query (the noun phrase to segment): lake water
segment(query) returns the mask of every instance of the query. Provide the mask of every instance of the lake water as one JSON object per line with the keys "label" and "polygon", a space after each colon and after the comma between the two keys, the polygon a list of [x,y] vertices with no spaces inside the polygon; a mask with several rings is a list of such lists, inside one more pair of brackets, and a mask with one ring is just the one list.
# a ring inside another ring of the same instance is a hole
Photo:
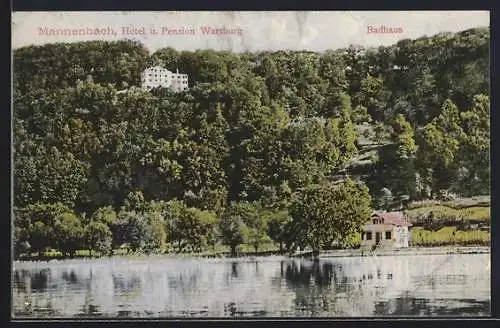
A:
{"label": "lake water", "polygon": [[467,254],[456,255],[360,257],[321,259],[318,264],[308,260],[271,257],[248,259],[179,259],[157,257],[141,260],[128,260],[124,258],[43,262],[15,262],[13,270],[13,314],[14,318],[55,317],[210,317],[357,317],[386,316],[488,316],[490,312],[490,254]]}

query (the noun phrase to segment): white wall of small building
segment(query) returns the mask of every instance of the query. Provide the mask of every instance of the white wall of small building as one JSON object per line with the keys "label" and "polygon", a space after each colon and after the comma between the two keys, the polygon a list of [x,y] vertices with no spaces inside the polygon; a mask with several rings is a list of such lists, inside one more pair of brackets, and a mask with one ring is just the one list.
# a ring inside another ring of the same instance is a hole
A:
{"label": "white wall of small building", "polygon": [[409,247],[409,231],[408,227],[404,226],[400,227],[395,227],[393,231],[394,231],[395,237],[395,243],[394,247],[400,248],[404,248]]}
{"label": "white wall of small building", "polygon": [[[392,247],[397,248],[404,248],[409,247],[409,231],[408,227],[397,227],[395,226],[389,227],[386,225],[380,224],[382,225],[374,225],[370,228],[365,228],[365,229],[362,235],[361,246],[371,246],[376,245],[376,233],[380,233],[380,246]],[[386,239],[386,232],[391,232],[391,239]],[[371,238],[367,240],[367,233],[371,233]]]}

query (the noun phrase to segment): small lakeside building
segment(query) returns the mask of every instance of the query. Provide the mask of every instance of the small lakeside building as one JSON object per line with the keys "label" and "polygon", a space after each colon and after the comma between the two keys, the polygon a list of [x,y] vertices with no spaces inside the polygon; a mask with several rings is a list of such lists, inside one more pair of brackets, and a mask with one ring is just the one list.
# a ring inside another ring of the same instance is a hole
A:
{"label": "small lakeside building", "polygon": [[374,212],[371,216],[369,221],[363,228],[361,235],[361,247],[371,247],[375,246],[380,247],[401,248],[405,248],[409,247],[409,243],[410,237],[409,228],[413,225],[406,220],[403,212]]}

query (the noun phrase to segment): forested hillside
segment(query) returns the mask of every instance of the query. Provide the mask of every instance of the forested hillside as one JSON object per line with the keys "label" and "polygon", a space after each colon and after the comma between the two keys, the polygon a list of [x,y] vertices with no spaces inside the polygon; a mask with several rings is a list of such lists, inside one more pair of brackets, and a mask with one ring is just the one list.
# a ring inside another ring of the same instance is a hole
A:
{"label": "forested hillside", "polygon": [[[389,209],[417,200],[445,198],[452,194],[464,197],[489,194],[490,107],[489,96],[489,30],[479,28],[454,34],[446,33],[414,40],[403,40],[392,46],[373,49],[353,47],[316,53],[308,51],[284,51],[241,54],[208,50],[191,52],[165,48],[150,54],[143,45],[130,41],[108,42],[101,41],[24,47],[14,51],[14,202],[16,217],[15,245],[18,253],[55,248],[72,253],[82,248],[106,251],[127,242],[132,249],[162,249],[167,244],[180,250],[218,244],[219,240],[233,249],[242,242],[256,247],[270,240],[287,245],[299,242],[290,229],[298,224],[288,213],[302,211],[297,208],[322,185],[338,206],[329,210],[344,218],[366,213],[368,208]],[[174,94],[165,88],[146,92],[139,89],[140,72],[149,65],[157,63],[189,75],[190,91]],[[331,230],[320,243],[322,248],[349,238]],[[352,194],[336,191],[331,188],[352,190]],[[358,206],[340,206],[343,201]]]}

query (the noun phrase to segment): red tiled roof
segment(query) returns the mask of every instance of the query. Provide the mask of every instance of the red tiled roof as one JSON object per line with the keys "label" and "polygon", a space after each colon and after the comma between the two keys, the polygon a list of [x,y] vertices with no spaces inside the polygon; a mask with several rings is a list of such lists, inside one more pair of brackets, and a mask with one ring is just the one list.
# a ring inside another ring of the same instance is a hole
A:
{"label": "red tiled roof", "polygon": [[376,212],[371,216],[375,215],[383,219],[385,224],[390,224],[398,226],[412,226],[411,222],[406,221],[402,212]]}

